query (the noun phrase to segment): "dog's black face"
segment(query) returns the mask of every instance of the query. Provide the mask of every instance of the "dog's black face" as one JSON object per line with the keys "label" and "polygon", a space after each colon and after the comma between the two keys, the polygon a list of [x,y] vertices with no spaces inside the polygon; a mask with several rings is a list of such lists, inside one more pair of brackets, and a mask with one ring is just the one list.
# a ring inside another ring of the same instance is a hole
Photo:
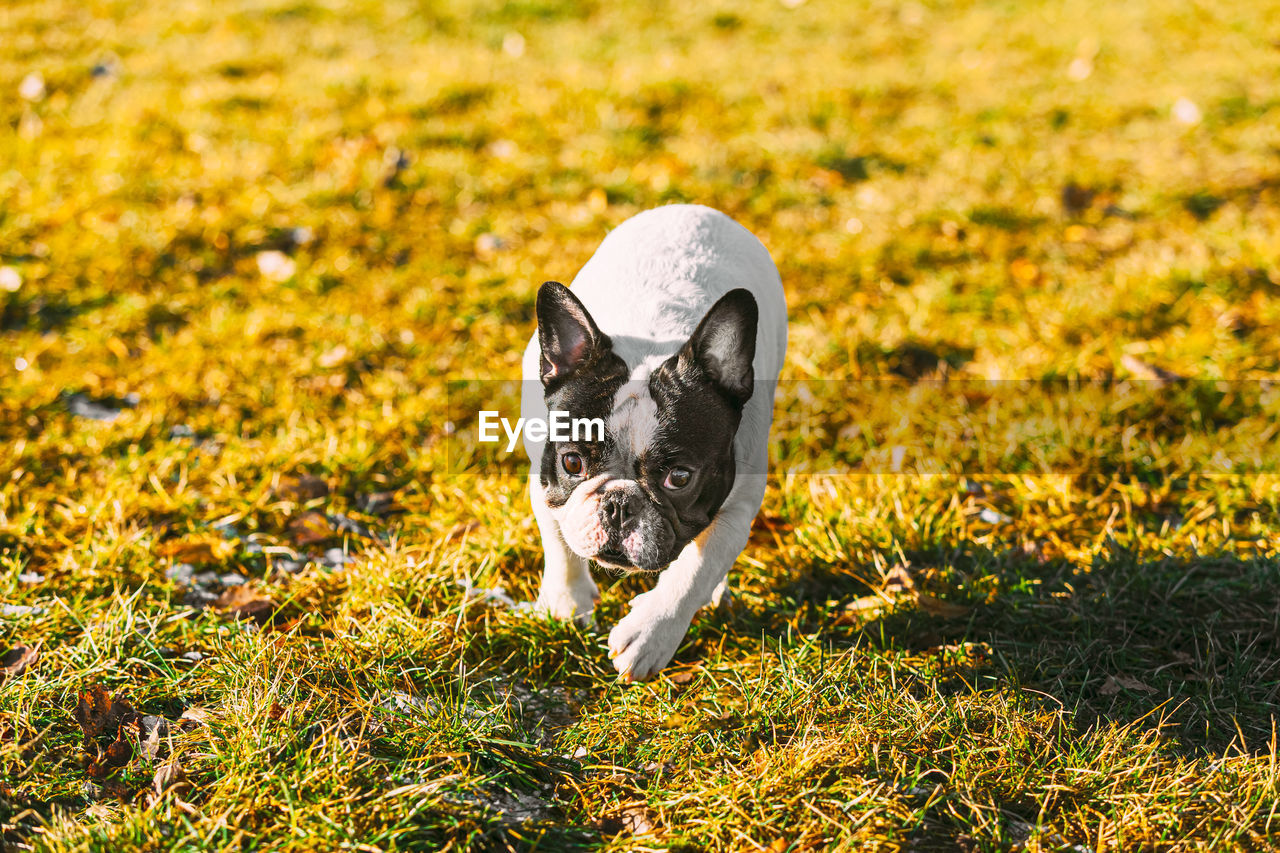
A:
{"label": "dog's black face", "polygon": [[542,453],[540,479],[567,544],[577,554],[612,567],[654,572],[666,567],[692,539],[708,527],[735,483],[734,439],[744,407],[752,392],[757,313],[756,302],[747,290],[733,290],[712,307],[686,344],[644,380],[630,381],[628,368],[577,298],[564,286],[550,281],[540,289],[537,304],[545,402],[549,411],[566,411],[574,418],[598,418],[606,424],[603,436],[591,441],[548,441]]}

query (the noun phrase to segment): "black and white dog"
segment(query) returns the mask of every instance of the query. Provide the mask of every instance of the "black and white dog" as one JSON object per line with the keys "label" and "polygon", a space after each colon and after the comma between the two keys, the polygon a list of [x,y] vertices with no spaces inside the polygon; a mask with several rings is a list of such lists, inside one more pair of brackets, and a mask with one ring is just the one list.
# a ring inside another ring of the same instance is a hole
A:
{"label": "black and white dog", "polygon": [[603,441],[524,441],[531,462],[529,494],[546,555],[537,609],[560,618],[589,619],[599,596],[587,563],[631,571],[660,572],[655,587],[630,601],[630,612],[609,633],[610,654],[619,673],[631,682],[651,678],[670,661],[698,609],[721,598],[729,569],[742,551],[765,493],[772,408],[787,341],[786,305],[779,275],[766,249],[752,234],[723,214],[702,206],[672,205],[638,214],[610,233],[568,289],[557,282],[544,283],[536,299],[538,328],[524,355],[522,417],[547,419],[549,412],[568,412],[573,418],[599,418],[607,425]]}

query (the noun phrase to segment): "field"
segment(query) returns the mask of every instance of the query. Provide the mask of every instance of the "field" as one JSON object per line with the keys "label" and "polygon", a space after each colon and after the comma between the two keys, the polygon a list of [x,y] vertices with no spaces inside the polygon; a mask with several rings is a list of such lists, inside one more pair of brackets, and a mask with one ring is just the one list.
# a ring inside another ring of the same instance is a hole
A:
{"label": "field", "polygon": [[[714,2],[247,0],[10,0],[0,13],[0,849],[57,851],[266,850],[1257,850],[1280,848],[1280,439],[1280,4],[1260,2]],[[733,577],[733,605],[701,612],[671,666],[650,684],[619,684],[604,639],[644,580],[605,577],[594,627],[533,618],[509,606],[536,595],[541,556],[518,461],[467,447],[468,411],[515,380],[542,280],[569,281],[609,229],[640,210],[682,200],[721,208],[759,235],[776,260],[789,296],[790,336],[767,503]]]}

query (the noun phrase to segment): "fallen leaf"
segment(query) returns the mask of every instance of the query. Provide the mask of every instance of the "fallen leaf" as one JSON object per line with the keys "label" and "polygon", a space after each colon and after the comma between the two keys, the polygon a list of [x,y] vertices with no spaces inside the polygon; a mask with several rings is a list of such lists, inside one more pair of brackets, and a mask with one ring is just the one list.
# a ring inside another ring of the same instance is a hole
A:
{"label": "fallen leaf", "polygon": [[631,835],[643,835],[652,832],[654,825],[648,809],[641,805],[635,805],[624,808],[618,815],[618,819],[622,827],[623,831]]}
{"label": "fallen leaf", "polygon": [[359,511],[371,515],[382,516],[405,511],[404,507],[398,503],[398,491],[386,491],[357,496],[354,507]]}
{"label": "fallen leaf", "polygon": [[908,564],[899,563],[894,565],[885,576],[884,583],[885,592],[890,595],[908,592],[915,589],[915,582],[911,575]]}
{"label": "fallen leaf", "polygon": [[197,706],[193,706],[184,710],[177,721],[177,725],[184,730],[189,730],[199,725],[207,724],[209,717],[209,713],[207,709]]}
{"label": "fallen leaf", "polygon": [[843,610],[844,614],[867,614],[891,606],[895,603],[894,598],[883,595],[870,595],[860,597],[846,604]]}
{"label": "fallen leaf", "polygon": [[172,559],[176,562],[192,564],[216,562],[223,560],[234,551],[234,545],[220,538],[202,537],[192,537],[163,543],[155,549],[160,556]]}
{"label": "fallen leaf", "polygon": [[142,753],[148,760],[154,761],[160,752],[161,738],[168,734],[169,726],[167,721],[162,717],[150,715],[141,718],[139,725],[139,740]]}
{"label": "fallen leaf", "polygon": [[15,677],[20,675],[36,663],[39,657],[39,647],[21,645],[13,647],[0,658],[0,682],[9,677]]}
{"label": "fallen leaf", "polygon": [[153,777],[153,788],[157,796],[168,794],[179,796],[191,790],[191,785],[183,769],[175,758],[160,766],[156,771]]}
{"label": "fallen leaf", "polygon": [[309,545],[328,540],[334,536],[335,532],[327,516],[319,512],[311,511],[303,514],[291,522],[288,529],[294,544],[301,546]]}
{"label": "fallen leaf", "polygon": [[962,618],[971,614],[972,608],[967,606],[945,601],[925,593],[917,592],[915,598],[920,608],[931,615],[943,618]]}
{"label": "fallen leaf", "polygon": [[280,499],[299,503],[303,503],[327,496],[331,490],[326,480],[313,475],[305,474],[301,475],[286,475],[281,477],[273,490],[275,495]]}
{"label": "fallen leaf", "polygon": [[249,619],[260,625],[265,625],[271,621],[277,610],[275,602],[249,585],[230,587],[216,600],[215,607],[237,619]]}
{"label": "fallen leaf", "polygon": [[1137,679],[1124,676],[1108,676],[1105,682],[1099,689],[1100,694],[1106,696],[1116,695],[1123,689],[1141,693],[1154,693],[1155,689]]}
{"label": "fallen leaf", "polygon": [[751,536],[758,542],[770,541],[783,534],[791,533],[794,529],[794,525],[781,516],[771,515],[764,513],[759,513],[754,520],[751,531]]}
{"label": "fallen leaf", "polygon": [[108,747],[106,753],[106,763],[112,767],[121,767],[127,764],[132,759],[134,752],[133,745],[126,737],[126,729],[121,727],[116,738]]}
{"label": "fallen leaf", "polygon": [[669,682],[676,685],[685,685],[691,682],[697,676],[697,670],[691,668],[669,673],[666,677]]}
{"label": "fallen leaf", "polygon": [[[107,779],[102,784],[102,790],[104,794],[115,798],[121,802],[127,804],[133,799],[135,792],[131,786],[120,780],[112,779]],[[103,817],[107,817],[104,813]]]}
{"label": "fallen leaf", "polygon": [[102,684],[97,684],[80,694],[74,717],[81,727],[86,741],[91,743],[103,736],[115,738],[122,723],[129,722],[137,717],[137,712],[125,697],[113,696]]}
{"label": "fallen leaf", "polygon": [[199,816],[200,812],[195,806],[183,800],[194,788],[183,768],[180,764],[177,756],[173,756],[155,771],[152,782],[152,790],[148,792],[145,801],[148,807],[154,806],[163,799],[169,799],[176,808],[191,816]]}
{"label": "fallen leaf", "polygon": [[1064,209],[1070,214],[1078,214],[1089,208],[1093,203],[1097,195],[1096,190],[1082,186],[1072,181],[1064,186],[1061,192],[1061,202]]}

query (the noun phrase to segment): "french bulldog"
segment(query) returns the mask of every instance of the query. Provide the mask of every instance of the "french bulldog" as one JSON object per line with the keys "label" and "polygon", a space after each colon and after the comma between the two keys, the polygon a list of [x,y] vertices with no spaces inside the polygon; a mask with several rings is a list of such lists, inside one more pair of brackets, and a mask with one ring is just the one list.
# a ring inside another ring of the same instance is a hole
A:
{"label": "french bulldog", "polygon": [[765,493],[773,402],[787,343],[787,310],[779,274],[765,247],[750,232],[720,212],[694,204],[655,208],[627,220],[608,235],[568,288],[557,282],[543,283],[536,298],[537,330],[523,355],[522,417],[545,419],[554,411],[605,423],[604,435],[591,441],[522,438],[530,460],[529,495],[546,556],[536,610],[558,618],[590,620],[599,595],[589,564],[617,570],[658,574],[654,587],[631,600],[628,614],[611,629],[608,644],[614,667],[627,682],[650,679],[670,662],[698,609],[723,597],[729,570],[745,546]]}

